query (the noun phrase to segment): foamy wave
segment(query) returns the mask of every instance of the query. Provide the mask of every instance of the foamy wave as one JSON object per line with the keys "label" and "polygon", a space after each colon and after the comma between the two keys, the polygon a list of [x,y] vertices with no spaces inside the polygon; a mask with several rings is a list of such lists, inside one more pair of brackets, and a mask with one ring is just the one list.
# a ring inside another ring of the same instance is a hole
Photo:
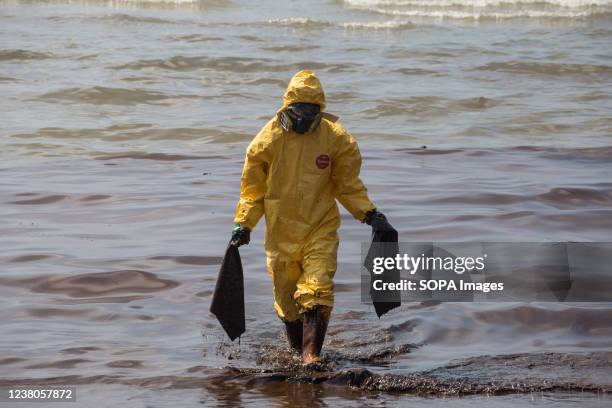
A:
{"label": "foamy wave", "polygon": [[295,27],[312,28],[316,28],[333,25],[333,23],[331,22],[301,17],[294,17],[290,18],[284,18],[268,19],[267,24],[278,26]]}
{"label": "foamy wave", "polygon": [[481,7],[507,5],[538,4],[546,4],[564,7],[579,7],[603,5],[608,5],[612,4],[612,0],[543,0],[539,1],[529,0],[345,0],[346,3],[363,6],[373,5],[402,6],[415,6],[444,7],[453,6],[476,7]]}
{"label": "foamy wave", "polygon": [[381,21],[345,22],[338,22],[319,20],[308,18],[299,18],[270,19],[265,23],[283,27],[306,28],[338,27],[342,28],[351,29],[370,29],[374,30],[379,29],[398,29],[409,28],[413,26],[411,22],[403,20]]}
{"label": "foamy wave", "polygon": [[344,0],[349,6],[382,14],[417,18],[482,19],[537,18],[581,18],[604,14],[612,13],[612,0],[543,0],[539,1],[529,0],[381,0]]}
{"label": "foamy wave", "polygon": [[410,10],[406,11],[397,10],[373,9],[372,10],[379,13],[405,17],[444,19],[505,19],[528,18],[575,18],[588,17],[598,13],[594,13],[586,11],[576,12],[551,12],[531,10],[527,10],[511,12],[477,12],[445,10],[435,11]]}
{"label": "foamy wave", "polygon": [[345,28],[352,29],[358,29],[362,28],[367,29],[394,29],[409,28],[414,26],[414,24],[408,21],[395,20],[393,21],[369,22],[353,22],[341,23],[340,25]]}

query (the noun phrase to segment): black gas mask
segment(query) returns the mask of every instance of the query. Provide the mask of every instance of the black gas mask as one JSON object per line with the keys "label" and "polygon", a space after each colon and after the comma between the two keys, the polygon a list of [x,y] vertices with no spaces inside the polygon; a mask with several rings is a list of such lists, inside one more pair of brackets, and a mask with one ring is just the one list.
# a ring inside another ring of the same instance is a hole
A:
{"label": "black gas mask", "polygon": [[285,130],[292,130],[299,134],[303,134],[315,130],[319,124],[321,119],[320,105],[309,103],[295,103],[288,106],[281,114],[281,124]]}

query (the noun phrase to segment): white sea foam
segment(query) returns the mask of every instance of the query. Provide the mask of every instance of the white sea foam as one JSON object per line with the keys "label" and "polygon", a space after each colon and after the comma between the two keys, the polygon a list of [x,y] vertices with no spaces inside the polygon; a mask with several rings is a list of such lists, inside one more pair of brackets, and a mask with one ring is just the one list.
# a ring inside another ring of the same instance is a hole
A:
{"label": "white sea foam", "polygon": [[374,30],[379,29],[400,29],[409,28],[415,26],[412,22],[405,20],[375,21],[366,21],[338,22],[325,20],[321,20],[301,17],[295,17],[291,18],[271,19],[266,21],[267,24],[284,27],[305,28],[339,27],[349,29],[370,29]]}
{"label": "white sea foam", "polygon": [[537,1],[531,0],[344,0],[349,6],[360,9],[383,14],[416,18],[421,17],[425,18],[474,19],[542,18],[583,18],[612,12],[612,0],[541,0]]}
{"label": "white sea foam", "polygon": [[351,22],[341,23],[340,26],[349,29],[399,29],[410,28],[414,26],[413,22],[402,20],[394,20],[390,21],[380,21],[358,22]]}
{"label": "white sea foam", "polygon": [[293,27],[314,28],[334,25],[334,23],[332,22],[302,17],[293,17],[289,18],[280,18],[268,19],[266,23],[273,25],[280,26]]}
{"label": "white sea foam", "polygon": [[593,6],[612,5],[612,0],[541,0],[537,1],[531,0],[345,0],[345,2],[353,5],[366,6],[379,6],[383,5],[392,6],[412,6],[443,7],[455,6],[474,7],[481,7],[509,5],[549,4],[548,5],[573,8]]}

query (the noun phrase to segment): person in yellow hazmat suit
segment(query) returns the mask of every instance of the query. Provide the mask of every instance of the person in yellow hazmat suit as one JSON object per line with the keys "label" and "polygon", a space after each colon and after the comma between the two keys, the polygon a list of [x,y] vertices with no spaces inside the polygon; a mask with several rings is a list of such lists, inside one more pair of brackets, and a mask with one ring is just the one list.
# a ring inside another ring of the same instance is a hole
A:
{"label": "person in yellow hazmat suit", "polygon": [[285,323],[287,336],[291,347],[302,354],[303,361],[307,364],[319,360],[334,298],[333,279],[336,270],[340,220],[336,199],[358,220],[370,224],[374,217],[384,217],[369,199],[366,188],[360,179],[361,157],[356,141],[337,121],[337,117],[325,112],[326,103],[323,88],[318,78],[312,71],[304,70],[297,73],[291,80],[284,95],[282,108],[261,130],[248,146],[241,181],[241,191],[234,222],[233,241],[240,245],[249,243],[251,231],[263,215],[266,221],[265,244],[268,271],[273,283],[274,307],[281,320]]}

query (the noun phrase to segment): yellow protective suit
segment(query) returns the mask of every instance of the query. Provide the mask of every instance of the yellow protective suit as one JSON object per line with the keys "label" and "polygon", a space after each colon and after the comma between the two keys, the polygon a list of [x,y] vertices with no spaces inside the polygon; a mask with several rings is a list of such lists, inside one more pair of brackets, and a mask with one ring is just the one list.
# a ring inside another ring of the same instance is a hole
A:
{"label": "yellow protective suit", "polygon": [[283,130],[278,115],[290,104],[298,102],[319,104],[323,112],[325,105],[325,97],[321,84],[313,72],[305,70],[297,73],[291,80],[285,93],[283,107],[261,130],[248,146],[241,182],[241,193],[234,222],[252,230],[265,213],[266,226],[265,243],[268,271],[273,281],[276,312],[283,321],[294,321],[300,319],[300,314],[318,305],[333,307],[333,277],[335,273],[340,219],[336,199],[360,222],[367,212],[375,208],[367,195],[367,191],[360,178],[361,157],[356,141],[340,124],[324,117],[315,130],[304,134]]}

